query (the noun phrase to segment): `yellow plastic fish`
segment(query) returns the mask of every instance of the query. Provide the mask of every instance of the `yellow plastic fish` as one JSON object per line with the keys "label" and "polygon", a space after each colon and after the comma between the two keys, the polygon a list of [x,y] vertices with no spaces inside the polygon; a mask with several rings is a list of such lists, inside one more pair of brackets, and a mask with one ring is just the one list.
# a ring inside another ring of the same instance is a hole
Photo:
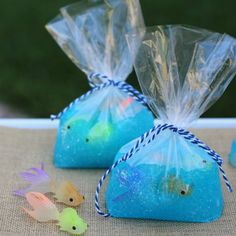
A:
{"label": "yellow plastic fish", "polygon": [[26,193],[26,198],[29,203],[33,208],[33,210],[30,210],[23,208],[25,212],[31,216],[31,217],[40,222],[58,221],[57,225],[60,226],[60,230],[65,231],[71,234],[75,235],[79,235],[84,233],[87,229],[87,224],[77,213],[75,209],[71,208],[65,208],[60,214],[56,207],[46,196],[41,193],[35,192],[30,192]]}
{"label": "yellow plastic fish", "polygon": [[85,201],[85,197],[79,193],[75,187],[71,182],[66,181],[64,182],[63,182],[59,185],[53,185],[52,188],[54,195],[55,199],[56,197],[57,202],[61,202],[69,206],[77,207],[78,206]]}
{"label": "yellow plastic fish", "polygon": [[20,173],[20,175],[23,179],[29,183],[31,184],[25,188],[13,191],[14,195],[23,196],[28,192],[36,192],[47,193],[52,192],[57,200],[57,202],[61,202],[67,205],[67,206],[76,207],[80,205],[80,204],[84,202],[85,198],[83,195],[81,195],[72,183],[68,181],[65,181],[59,184],[56,182],[51,180],[47,173],[45,172],[43,163],[42,165],[41,163],[41,168],[36,168],[34,167],[24,172]]}
{"label": "yellow plastic fish", "polygon": [[163,180],[162,185],[162,189],[163,191],[169,193],[173,193],[182,196],[186,196],[191,195],[192,191],[192,186],[189,184],[184,183],[183,181],[176,176],[175,175],[171,175],[169,176]]}

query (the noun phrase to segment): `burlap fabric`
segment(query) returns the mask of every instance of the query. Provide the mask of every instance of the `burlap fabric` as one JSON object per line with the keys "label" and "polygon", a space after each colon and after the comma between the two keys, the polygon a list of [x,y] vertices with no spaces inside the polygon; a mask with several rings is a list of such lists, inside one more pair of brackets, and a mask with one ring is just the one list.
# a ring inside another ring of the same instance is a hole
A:
{"label": "burlap fabric", "polygon": [[[78,210],[79,214],[89,223],[89,228],[85,235],[93,235],[110,236],[121,235],[126,236],[137,235],[217,235],[236,235],[236,200],[235,193],[229,194],[222,180],[225,200],[225,207],[223,216],[217,222],[207,223],[185,223],[154,221],[140,220],[133,220],[109,218],[105,219],[97,215],[94,208],[94,193],[98,180],[105,170],[66,170],[56,169],[52,164],[53,147],[55,138],[55,130],[39,130],[13,129],[0,127],[0,166],[1,170],[0,185],[0,236],[17,235],[17,236],[26,235],[42,236],[53,235],[69,235],[60,231],[54,223],[38,223],[30,218],[22,211],[21,206],[29,207],[24,198],[12,196],[12,190],[26,186],[24,182],[18,178],[18,173],[26,169],[37,165],[41,162],[45,163],[47,171],[51,177],[60,180],[68,179],[75,183],[78,188],[86,197],[86,203],[81,206]],[[232,139],[236,137],[236,129],[203,129],[201,130],[194,130],[194,133],[219,153],[225,159],[224,168],[231,182],[233,189],[236,190],[236,169],[234,169],[228,164],[227,157],[230,147]],[[56,205],[61,209],[65,206],[62,205]]]}

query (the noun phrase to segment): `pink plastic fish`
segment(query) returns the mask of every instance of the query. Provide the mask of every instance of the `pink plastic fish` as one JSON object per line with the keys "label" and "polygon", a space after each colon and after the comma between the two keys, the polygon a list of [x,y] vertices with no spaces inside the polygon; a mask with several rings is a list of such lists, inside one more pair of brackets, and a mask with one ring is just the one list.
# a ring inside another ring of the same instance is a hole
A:
{"label": "pink plastic fish", "polygon": [[122,101],[119,106],[120,108],[119,109],[124,112],[129,106],[133,101],[133,98],[132,97],[128,97],[128,98]]}
{"label": "pink plastic fish", "polygon": [[124,110],[133,102],[133,98],[132,97],[128,97],[128,98],[122,101],[120,105],[121,105],[122,109]]}
{"label": "pink plastic fish", "polygon": [[40,193],[34,192],[29,192],[25,195],[27,202],[32,206],[33,210],[29,210],[24,208],[22,209],[27,213],[33,218],[40,222],[56,221],[58,219],[59,213],[59,212],[54,204],[44,195]]}
{"label": "pink plastic fish", "polygon": [[23,208],[24,211],[37,221],[42,222],[57,221],[57,225],[61,226],[60,227],[60,230],[68,232],[74,235],[78,235],[82,234],[86,231],[88,226],[86,222],[79,216],[75,209],[71,208],[66,208],[61,212],[59,212],[55,205],[44,195],[42,193],[34,192],[29,192],[25,195],[29,204],[32,206],[33,210],[29,210],[25,208]]}
{"label": "pink plastic fish", "polygon": [[20,173],[21,178],[25,180],[27,182],[31,184],[25,188],[17,190],[16,189],[13,193],[18,196],[24,196],[29,192],[35,192],[48,193],[50,192],[54,194],[54,198],[55,198],[57,202],[61,202],[69,206],[76,207],[83,203],[85,199],[83,195],[80,194],[72,183],[67,181],[63,182],[59,184],[51,180],[47,173],[45,172],[43,163],[42,165],[41,163],[41,168],[34,168],[36,167],[31,168],[25,172]]}

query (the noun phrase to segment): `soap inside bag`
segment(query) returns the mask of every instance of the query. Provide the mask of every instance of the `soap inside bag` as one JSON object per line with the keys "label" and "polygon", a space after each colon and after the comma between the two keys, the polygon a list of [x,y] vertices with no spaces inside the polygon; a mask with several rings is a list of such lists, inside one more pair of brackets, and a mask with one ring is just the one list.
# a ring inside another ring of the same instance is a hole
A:
{"label": "soap inside bag", "polygon": [[147,129],[151,128],[153,124],[153,117],[150,111],[141,104],[123,92],[114,87],[108,87],[91,95],[85,100],[75,104],[60,118],[60,127],[57,134],[57,141],[55,146],[54,163],[57,167],[69,168],[74,167],[87,168],[103,168],[111,165],[116,154],[120,147],[140,135]]}
{"label": "soap inside bag", "polygon": [[[206,222],[214,220],[221,216],[223,209],[223,199],[217,163],[203,150],[185,140],[177,134],[173,134],[173,131],[166,130],[159,134],[156,141],[142,148],[134,156],[118,165],[112,172],[108,187],[106,193],[106,202],[109,213],[114,217],[155,219],[177,221],[202,222]],[[122,147],[116,156],[115,161],[119,159],[129,151],[135,144],[136,140]]]}

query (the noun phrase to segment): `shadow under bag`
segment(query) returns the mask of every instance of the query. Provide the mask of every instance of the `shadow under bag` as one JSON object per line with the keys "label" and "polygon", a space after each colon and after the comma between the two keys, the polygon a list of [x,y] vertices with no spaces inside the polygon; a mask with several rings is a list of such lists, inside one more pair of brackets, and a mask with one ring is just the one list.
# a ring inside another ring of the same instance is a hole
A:
{"label": "shadow under bag", "polygon": [[136,28],[144,26],[143,20],[138,0],[112,0],[108,1],[98,0],[93,1],[87,0],[67,6],[61,9],[61,14],[46,26],[48,30],[62,49],[75,64],[79,68],[87,75],[91,90],[74,101],[60,113],[52,118],[60,119],[60,124],[58,129],[54,153],[54,162],[55,166],[65,168],[100,168],[109,167],[113,162],[114,157],[121,146],[139,136],[148,129],[153,126],[153,116],[146,106],[146,98],[125,81],[132,70],[133,61],[129,51],[125,36],[128,33],[133,33],[137,32]]}
{"label": "shadow under bag", "polygon": [[[146,30],[135,61],[135,69],[144,94],[148,97],[150,107],[159,119],[157,125],[138,138],[123,146],[116,156],[114,163],[100,180],[96,191],[95,202],[98,213],[106,217],[110,215],[116,217],[153,219],[177,221],[200,222],[207,222],[215,220],[221,216],[224,204],[219,176],[220,172],[229,191],[232,191],[231,187],[225,173],[222,168],[222,159],[217,153],[185,129],[191,122],[199,118],[223,93],[234,76],[236,71],[236,40],[228,35],[210,32],[202,29],[178,25],[169,25],[156,27]],[[111,175],[106,192],[106,203],[108,210],[107,214],[102,212],[98,203],[98,195],[103,182],[111,171]],[[130,35],[129,42],[131,49],[136,45],[136,35]]]}

